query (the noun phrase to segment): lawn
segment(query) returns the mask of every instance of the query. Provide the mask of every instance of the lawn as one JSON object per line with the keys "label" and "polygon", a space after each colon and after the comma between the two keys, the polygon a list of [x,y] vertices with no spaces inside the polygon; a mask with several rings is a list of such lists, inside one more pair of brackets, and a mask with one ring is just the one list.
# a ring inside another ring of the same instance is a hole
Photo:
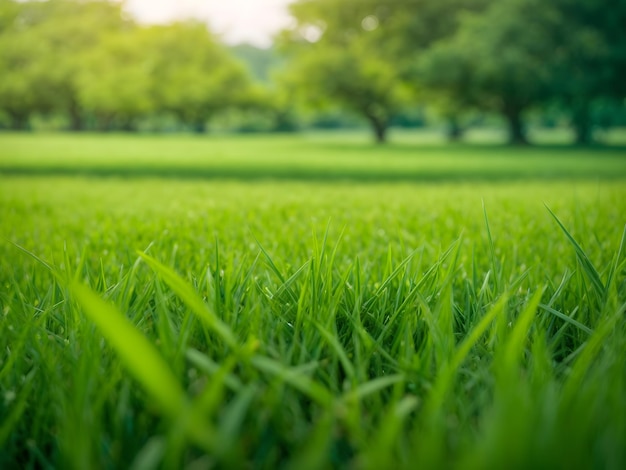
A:
{"label": "lawn", "polygon": [[451,468],[622,468],[626,467],[626,267],[624,231],[626,222],[626,161],[620,148],[571,149],[560,145],[515,149],[483,143],[451,146],[400,139],[388,147],[377,147],[360,140],[320,136],[185,137],[0,134],[0,468],[6,468]]}
{"label": "lawn", "polygon": [[446,145],[427,134],[416,138],[411,134],[401,132],[391,144],[384,146],[371,145],[367,134],[328,133],[314,134],[229,136],[141,135],[53,134],[32,136],[27,134],[0,134],[0,174],[19,175],[45,174],[136,177],[171,177],[191,179],[279,179],[315,181],[341,180],[354,181],[482,181],[534,179],[621,179],[626,177],[626,145],[575,149],[567,146],[554,144],[525,148],[512,148],[490,143],[487,135],[474,143],[452,146]]}

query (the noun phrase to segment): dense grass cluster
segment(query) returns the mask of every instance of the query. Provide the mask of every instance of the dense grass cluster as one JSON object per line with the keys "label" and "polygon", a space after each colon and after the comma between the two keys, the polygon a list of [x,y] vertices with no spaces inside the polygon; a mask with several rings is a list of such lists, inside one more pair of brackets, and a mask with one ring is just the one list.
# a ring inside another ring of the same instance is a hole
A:
{"label": "dense grass cluster", "polygon": [[626,191],[622,181],[415,184],[137,180],[46,177],[0,178],[0,362],[0,468],[42,468],[331,468],[624,468],[626,461],[626,261],[623,253]]}

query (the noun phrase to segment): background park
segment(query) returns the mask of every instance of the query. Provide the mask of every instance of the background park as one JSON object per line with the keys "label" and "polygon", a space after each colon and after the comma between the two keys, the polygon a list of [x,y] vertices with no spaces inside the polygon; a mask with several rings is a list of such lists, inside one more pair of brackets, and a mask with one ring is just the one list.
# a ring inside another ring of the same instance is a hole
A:
{"label": "background park", "polygon": [[[231,2],[161,1],[0,0],[0,468],[320,468],[626,468],[626,9],[626,1],[599,0],[235,0]],[[248,21],[228,30],[226,18]]]}

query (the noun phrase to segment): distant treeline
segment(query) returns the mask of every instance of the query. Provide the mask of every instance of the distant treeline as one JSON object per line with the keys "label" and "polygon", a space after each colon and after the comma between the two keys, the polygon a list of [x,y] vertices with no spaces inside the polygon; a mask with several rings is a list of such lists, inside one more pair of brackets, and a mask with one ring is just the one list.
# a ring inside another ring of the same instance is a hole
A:
{"label": "distant treeline", "polygon": [[263,50],[247,46],[227,47],[201,23],[189,21],[156,26],[139,25],[126,15],[120,2],[67,0],[29,1],[0,0],[0,127],[16,129],[43,127],[82,130],[190,130],[204,132],[208,126],[241,131],[290,131],[304,126],[335,127],[368,124],[379,142],[385,140],[389,126],[418,127],[434,117],[447,124],[451,138],[461,138],[465,126],[498,115],[507,125],[511,143],[526,143],[525,123],[530,115],[547,126],[567,122],[575,131],[578,144],[590,143],[594,128],[626,125],[626,1],[607,0],[299,0],[290,5],[295,24],[277,36],[273,50]]}

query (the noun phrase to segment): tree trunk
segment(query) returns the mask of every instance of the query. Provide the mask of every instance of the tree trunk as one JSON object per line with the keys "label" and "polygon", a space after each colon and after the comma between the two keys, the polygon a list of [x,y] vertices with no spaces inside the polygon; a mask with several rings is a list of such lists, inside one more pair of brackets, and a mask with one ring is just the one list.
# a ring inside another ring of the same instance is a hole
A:
{"label": "tree trunk", "polygon": [[82,131],[84,128],[84,124],[79,106],[75,103],[71,103],[69,110],[70,126],[70,130],[76,132]]}
{"label": "tree trunk", "polygon": [[451,116],[448,120],[448,128],[447,137],[450,142],[457,142],[462,139],[463,135],[463,129],[460,124],[456,116]]}
{"label": "tree trunk", "polygon": [[102,114],[96,117],[96,128],[101,132],[108,132],[112,130],[113,115],[107,114]]}
{"label": "tree trunk", "polygon": [[504,114],[507,120],[509,135],[509,143],[512,145],[526,145],[529,143],[526,136],[522,115],[522,109],[518,107],[510,107],[504,110]]}
{"label": "tree trunk", "polygon": [[29,130],[29,118],[28,114],[25,114],[17,112],[13,112],[9,111],[8,113],[11,121],[10,126],[12,130],[20,131]]}
{"label": "tree trunk", "polygon": [[576,136],[576,144],[584,146],[590,145],[593,141],[592,123],[590,109],[590,104],[588,100],[583,100],[574,107],[573,114],[573,119],[572,121]]}
{"label": "tree trunk", "polygon": [[129,118],[128,118],[121,120],[121,124],[120,129],[124,132],[136,132],[136,126],[133,120]]}
{"label": "tree trunk", "polygon": [[376,143],[381,144],[385,143],[387,138],[388,122],[384,120],[378,118],[374,116],[367,116],[373,131],[376,141]]}
{"label": "tree trunk", "polygon": [[200,120],[193,123],[192,122],[191,128],[192,126],[192,131],[197,134],[202,134],[206,133],[207,129],[206,128],[206,123],[204,120]]}

